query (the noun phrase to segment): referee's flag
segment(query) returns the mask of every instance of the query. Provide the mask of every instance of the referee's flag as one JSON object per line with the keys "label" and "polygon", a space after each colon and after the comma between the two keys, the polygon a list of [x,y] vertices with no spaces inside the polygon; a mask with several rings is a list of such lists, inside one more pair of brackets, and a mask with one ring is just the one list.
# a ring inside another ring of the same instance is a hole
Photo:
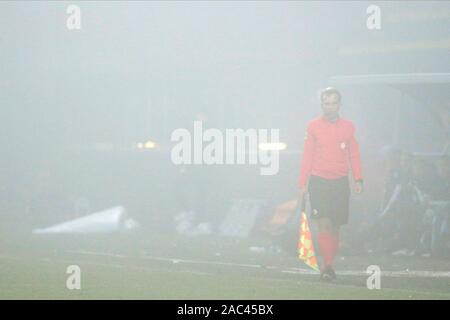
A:
{"label": "referee's flag", "polygon": [[298,255],[299,259],[303,261],[307,265],[313,269],[319,271],[317,260],[315,253],[312,239],[312,235],[310,230],[306,213],[306,198],[304,193],[301,200],[301,207],[300,225],[298,247]]}

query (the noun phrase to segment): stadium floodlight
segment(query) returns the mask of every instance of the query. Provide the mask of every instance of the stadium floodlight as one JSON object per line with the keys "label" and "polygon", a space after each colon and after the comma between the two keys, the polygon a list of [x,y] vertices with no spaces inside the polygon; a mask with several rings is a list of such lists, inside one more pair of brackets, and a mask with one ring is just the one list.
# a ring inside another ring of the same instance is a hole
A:
{"label": "stadium floodlight", "polygon": [[145,142],[145,144],[144,145],[146,149],[152,149],[156,147],[156,146],[155,142],[148,140],[150,141]]}

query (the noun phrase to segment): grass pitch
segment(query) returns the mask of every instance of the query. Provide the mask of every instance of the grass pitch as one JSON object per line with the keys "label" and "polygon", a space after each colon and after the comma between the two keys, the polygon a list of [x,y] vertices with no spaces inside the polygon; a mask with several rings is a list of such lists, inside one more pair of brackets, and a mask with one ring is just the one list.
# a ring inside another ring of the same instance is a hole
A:
{"label": "grass pitch", "polygon": [[[249,246],[256,244],[250,240],[237,240],[213,237],[187,238],[166,234],[125,234],[117,235],[68,237],[64,236],[40,237],[20,236],[3,240],[0,249],[0,299],[195,299],[450,299],[450,262],[425,259],[363,256],[359,257],[340,257],[336,265],[341,272],[336,283],[323,283],[318,280],[318,275],[311,272],[292,254],[256,254],[249,251]],[[365,269],[372,264],[380,265],[382,271],[392,272],[382,276],[380,290],[367,290]],[[81,290],[69,290],[66,286],[67,275],[66,270],[69,265],[78,265],[81,269]]]}

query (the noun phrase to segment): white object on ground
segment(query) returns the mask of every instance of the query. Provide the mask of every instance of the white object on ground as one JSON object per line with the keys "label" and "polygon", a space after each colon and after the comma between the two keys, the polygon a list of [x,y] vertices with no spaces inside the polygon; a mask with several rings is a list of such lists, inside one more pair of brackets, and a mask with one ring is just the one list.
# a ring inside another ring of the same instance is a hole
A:
{"label": "white object on ground", "polygon": [[32,231],[33,234],[66,234],[89,233],[110,233],[128,230],[132,230],[138,227],[138,223],[134,220],[126,217],[125,211],[122,206],[118,206],[102,211],[98,212],[79,218],[78,218],[44,228],[39,228]]}

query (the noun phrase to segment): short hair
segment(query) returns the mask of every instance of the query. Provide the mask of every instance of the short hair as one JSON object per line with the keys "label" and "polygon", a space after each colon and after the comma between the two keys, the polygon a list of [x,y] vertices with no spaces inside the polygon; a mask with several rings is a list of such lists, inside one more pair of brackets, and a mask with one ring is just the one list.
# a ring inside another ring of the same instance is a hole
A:
{"label": "short hair", "polygon": [[320,94],[320,99],[321,103],[323,100],[323,96],[327,95],[331,95],[334,94],[338,96],[339,101],[341,101],[341,94],[336,88],[332,87],[328,87],[324,89],[323,89]]}

